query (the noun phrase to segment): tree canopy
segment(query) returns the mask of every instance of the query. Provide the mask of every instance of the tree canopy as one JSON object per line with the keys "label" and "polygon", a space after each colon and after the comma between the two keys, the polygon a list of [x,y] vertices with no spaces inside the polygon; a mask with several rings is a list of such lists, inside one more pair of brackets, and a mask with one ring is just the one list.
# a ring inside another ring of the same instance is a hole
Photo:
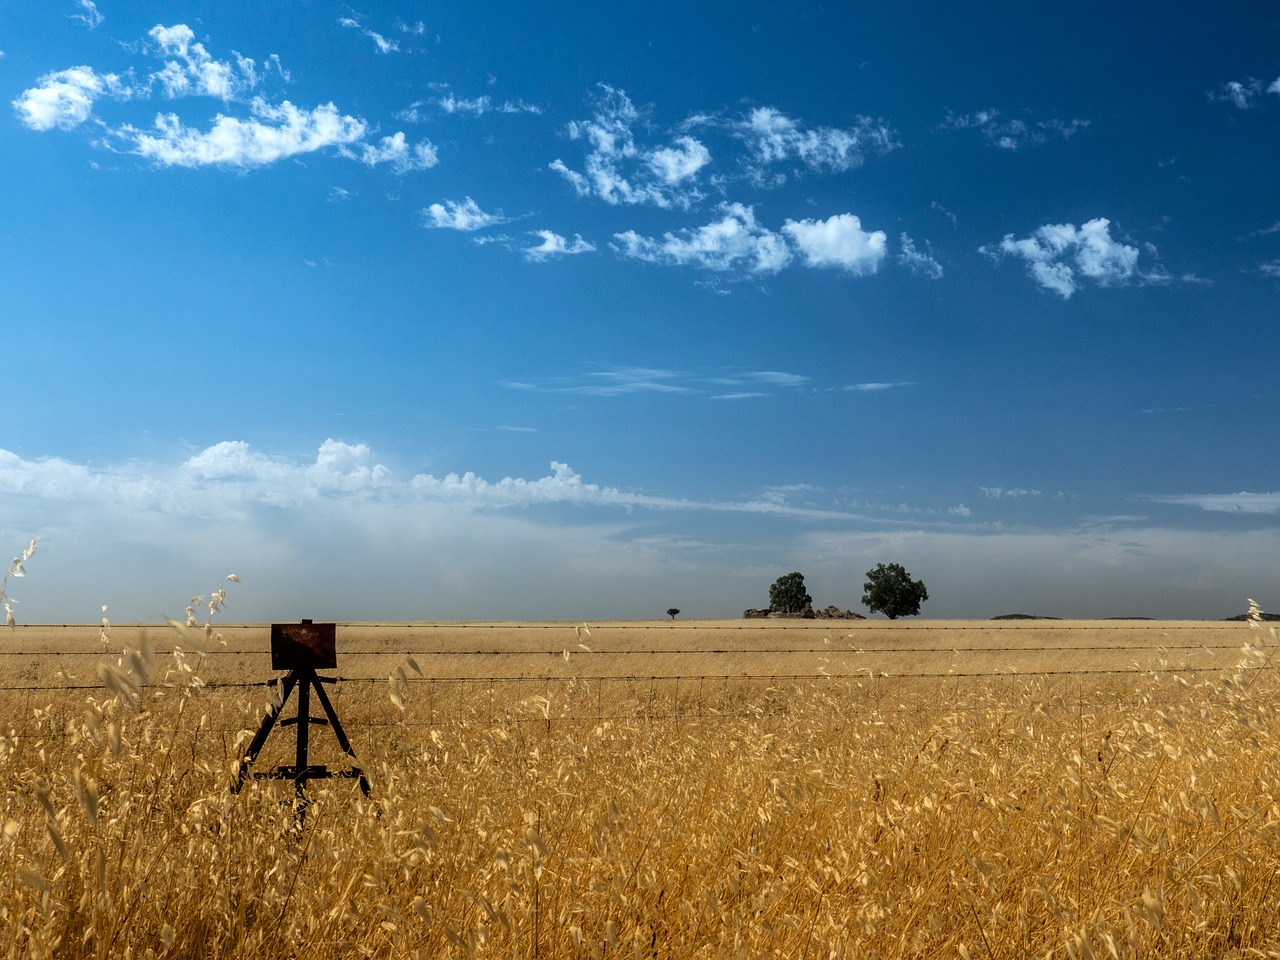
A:
{"label": "tree canopy", "polygon": [[769,589],[770,610],[783,613],[801,613],[813,598],[805,591],[804,576],[801,572],[791,572],[779,578]]}
{"label": "tree canopy", "polygon": [[874,569],[867,571],[862,602],[873,612],[882,612],[891,620],[901,616],[919,615],[921,603],[929,598],[924,581],[912,580],[910,575],[899,563],[886,564],[880,562]]}

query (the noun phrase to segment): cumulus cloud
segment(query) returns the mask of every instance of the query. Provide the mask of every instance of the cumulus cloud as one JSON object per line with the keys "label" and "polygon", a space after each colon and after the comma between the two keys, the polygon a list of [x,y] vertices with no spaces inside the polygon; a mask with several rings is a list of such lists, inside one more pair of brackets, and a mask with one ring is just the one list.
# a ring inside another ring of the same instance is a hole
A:
{"label": "cumulus cloud", "polygon": [[669,185],[677,184],[694,176],[711,161],[710,151],[700,142],[689,136],[681,136],[675,142],[676,146],[657,149],[648,154],[647,161],[651,170],[660,180]]}
{"label": "cumulus cloud", "polygon": [[[338,154],[371,166],[386,165],[398,174],[430,168],[438,162],[437,150],[428,140],[411,145],[400,131],[368,143],[371,126],[365,119],[341,113],[332,102],[312,108],[298,106],[287,100],[276,103],[255,92],[273,70],[286,80],[290,78],[274,54],[262,65],[237,53],[230,59],[214,58],[186,24],[153,26],[144,42],[127,49],[163,60],[163,66],[137,81],[132,70],[125,76],[101,73],[86,65],[46,74],[11,102],[19,121],[32,130],[74,129],[93,118],[104,134],[95,144],[147,158],[160,166],[254,168],[302,154],[333,147]],[[127,124],[113,125],[93,117],[95,105],[104,100],[142,99],[153,95],[176,101],[196,96],[221,99],[226,107],[206,126],[189,125],[176,110],[157,115],[150,129]]]}
{"label": "cumulus cloud", "polygon": [[833,216],[825,220],[786,221],[782,229],[791,238],[810,267],[836,267],[857,275],[869,275],[877,272],[886,255],[886,234],[882,231],[863,231],[859,216],[847,213]]}
{"label": "cumulus cloud", "polygon": [[425,225],[429,227],[451,229],[469,232],[508,222],[510,218],[505,217],[498,213],[488,213],[482,210],[471,197],[467,196],[460,202],[447,200],[443,203],[433,203],[423,211]]}
{"label": "cumulus cloud", "polygon": [[538,246],[523,249],[523,254],[530,260],[541,261],[554,257],[592,252],[596,249],[594,245],[584,240],[580,235],[575,233],[572,241],[547,229],[532,231],[535,236],[540,237],[542,241]]}
{"label": "cumulus cloud", "polygon": [[1111,237],[1109,219],[1095,218],[1078,227],[1072,224],[1052,224],[1041,226],[1028,237],[1017,239],[1009,233],[996,246],[983,246],[981,251],[995,258],[1008,255],[1023,260],[1031,277],[1042,287],[1068,300],[1078,289],[1083,281],[1088,280],[1100,286],[1118,286],[1130,283],[1163,282],[1169,278],[1159,271],[1143,273],[1138,270],[1139,249]]}
{"label": "cumulus cloud", "polygon": [[764,168],[792,161],[813,172],[842,172],[863,165],[868,152],[885,154],[896,146],[893,132],[882,122],[859,116],[855,125],[848,128],[819,127],[809,128],[771,107],[754,108],[743,120],[733,124],[734,133],[749,147],[754,179],[765,179]]}
{"label": "cumulus cloud", "polygon": [[[1208,99],[1213,102],[1227,102],[1233,104],[1237,109],[1244,110],[1251,109],[1255,104],[1258,97],[1263,91],[1263,82],[1251,77],[1241,81],[1230,81],[1223,84],[1217,89],[1209,92]],[[1267,92],[1272,92],[1270,87]]]}
{"label": "cumulus cloud", "polygon": [[633,230],[615,234],[615,249],[624,256],[653,263],[694,266],[719,272],[764,275],[780,272],[798,256],[806,266],[817,268],[838,268],[854,275],[876,274],[886,256],[886,234],[882,231],[865,231],[858,216],[846,212],[821,220],[787,220],[777,233],[758,223],[753,208],[739,203],[726,203],[721,205],[722,218],[697,228],[665,233],[661,238],[644,237]]}
{"label": "cumulus cloud", "polygon": [[[1160,529],[1133,518],[1071,530],[1013,532],[971,524],[965,506],[933,509],[929,522],[904,516],[877,518],[811,506],[824,492],[803,484],[768,487],[741,501],[709,501],[651,494],[590,480],[557,458],[546,471],[493,478],[462,470],[397,475],[366,444],[329,439],[308,457],[282,456],[231,439],[159,464],[88,465],[54,457],[28,459],[0,449],[0,525],[38,534],[47,565],[23,587],[24,618],[36,623],[95,620],[100,603],[109,602],[116,619],[152,620],[233,569],[247,581],[233,596],[231,614],[242,620],[280,620],[282,609],[322,619],[551,619],[649,616],[654,598],[696,581],[703,616],[724,616],[742,609],[744,589],[753,594],[794,561],[818,591],[847,587],[849,570],[865,568],[867,556],[892,556],[924,576],[937,593],[935,617],[985,617],[1012,611],[1081,616],[1144,615],[1205,618],[1242,610],[1245,595],[1265,599],[1266,572],[1280,559],[1280,533],[1263,517],[1255,530],[1193,531]],[[654,536],[655,514],[681,517],[679,536]],[[768,536],[750,525],[752,516],[769,517]],[[725,539],[719,516],[740,517]],[[799,520],[787,534],[778,519]]]}
{"label": "cumulus cloud", "polygon": [[723,218],[698,228],[677,233],[668,232],[660,239],[644,237],[632,230],[614,235],[624,256],[649,262],[677,265],[692,265],[715,271],[743,270],[755,274],[777,273],[790,262],[792,255],[783,236],[757,224],[753,208],[734,203],[722,205]]}
{"label": "cumulus cloud", "polygon": [[898,261],[916,274],[935,280],[942,279],[943,275],[943,269],[941,265],[932,255],[932,251],[927,253],[919,251],[911,237],[903,231],[900,237],[900,249]]}
{"label": "cumulus cloud", "polygon": [[376,144],[362,143],[341,149],[342,154],[371,166],[387,163],[394,172],[401,174],[413,171],[429,169],[438,163],[438,151],[428,140],[410,146],[403,132],[398,132],[390,136],[384,137]]}
{"label": "cumulus cloud", "polygon": [[[551,474],[531,479],[509,476],[493,482],[470,471],[439,476],[423,472],[402,480],[377,460],[369,445],[328,439],[320,445],[313,461],[304,461],[262,453],[243,441],[220,441],[188,457],[175,468],[95,468],[56,458],[29,461],[9,451],[0,450],[0,493],[48,501],[126,505],[142,512],[183,516],[219,516],[223,510],[248,510],[258,506],[303,510],[320,499],[359,503],[375,500],[409,510],[424,502],[446,502],[474,510],[521,508],[544,504],[565,503],[636,508],[794,514],[813,512],[768,501],[711,502],[656,496],[587,482],[566,463],[551,461]],[[615,371],[618,383],[640,384],[655,371]],[[821,516],[847,516],[838,512],[820,511]]]}
{"label": "cumulus cloud", "polygon": [[11,103],[21,123],[33,130],[46,131],[56,128],[69,131],[91,118],[95,101],[106,96],[127,100],[135,92],[118,74],[101,74],[88,66],[79,66],[50,73],[39,78],[36,86],[24,91]]}
{"label": "cumulus cloud", "polygon": [[266,165],[285,158],[330,147],[351,145],[363,139],[368,129],[365,121],[343,114],[330,102],[310,110],[297,107],[287,100],[274,106],[257,97],[250,104],[251,119],[244,119],[218,114],[208,130],[188,128],[174,113],[158,115],[151,133],[124,126],[117,135],[131,144],[134,152],[165,166],[197,167],[210,165],[249,168]]}
{"label": "cumulus cloud", "polygon": [[639,205],[646,204],[664,208],[689,206],[703,196],[694,184],[700,171],[711,162],[710,151],[696,139],[687,135],[676,138],[671,145],[650,149],[638,145],[633,129],[640,120],[640,113],[624,91],[602,84],[593,104],[593,117],[589,120],[570,122],[567,132],[571,140],[584,142],[588,148],[582,171],[572,169],[560,158],[552,162],[548,167],[562,176],[580,196],[592,196],[611,204]]}
{"label": "cumulus cloud", "polygon": [[1051,139],[1068,139],[1090,126],[1089,120],[1075,119],[1066,122],[1056,118],[1040,121],[1019,119],[1001,119],[1000,111],[990,108],[967,114],[956,114],[949,112],[939,128],[945,130],[977,129],[981,131],[987,143],[998,148],[1014,151],[1027,146],[1043,144]]}
{"label": "cumulus cloud", "polygon": [[188,96],[210,96],[227,101],[247,95],[259,84],[261,77],[255,61],[236,54],[234,61],[213,59],[201,42],[196,42],[194,32],[185,23],[168,27],[156,24],[148,33],[154,51],[161,57],[169,57],[162,69],[151,74],[149,79],[159,84],[165,96],[171,99]]}

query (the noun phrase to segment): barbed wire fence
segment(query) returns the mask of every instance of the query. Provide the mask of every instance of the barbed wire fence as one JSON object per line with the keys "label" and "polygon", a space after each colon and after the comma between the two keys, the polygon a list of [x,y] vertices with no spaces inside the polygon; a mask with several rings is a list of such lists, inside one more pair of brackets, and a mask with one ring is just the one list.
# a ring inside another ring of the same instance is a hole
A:
{"label": "barbed wire fence", "polygon": [[[1206,668],[1185,665],[1011,670],[903,670],[891,672],[866,668],[854,672],[579,675],[418,676],[401,667],[407,657],[429,662],[432,656],[561,657],[561,651],[360,651],[360,658],[386,660],[391,668],[381,676],[333,674],[333,699],[342,711],[358,706],[348,723],[353,729],[391,727],[430,728],[459,723],[492,722],[516,726],[638,721],[711,724],[774,711],[784,712],[786,698],[818,692],[839,698],[853,715],[863,712],[895,713],[918,709],[924,700],[959,712],[986,709],[967,695],[978,689],[991,696],[1020,697],[1034,686],[1039,696],[1052,696],[1052,684],[1074,681],[1071,697],[1076,706],[1115,704],[1137,683],[1176,678],[1183,686],[1222,675],[1226,664]],[[20,737],[65,735],[47,723],[31,727],[24,721],[57,705],[65,712],[87,699],[107,697],[109,689],[97,678],[26,682],[5,679],[0,684],[0,699],[9,718],[0,733]],[[256,709],[270,700],[274,675],[260,679],[199,681],[195,689],[200,697],[233,691]],[[1059,647],[984,647],[960,651],[1014,654],[1059,652]],[[699,649],[625,652],[637,655],[740,654],[744,651]],[[192,690],[189,681],[171,682],[161,678],[147,685],[152,694]],[[262,650],[220,650],[205,654],[206,659],[234,656],[264,656]],[[42,657],[93,659],[85,650],[47,650]],[[1073,651],[1149,652],[1150,647],[1105,647],[1072,647]],[[899,654],[953,652],[949,647],[908,650],[899,648],[862,651]],[[831,650],[781,648],[750,653],[822,654]],[[237,733],[244,724],[209,727],[213,733]],[[404,691],[396,711],[386,710],[394,690]],[[1078,681],[1102,684],[1087,699]],[[3,650],[0,660],[33,655]],[[1199,644],[1165,649],[1201,649]],[[1167,696],[1177,696],[1177,689],[1170,683]],[[1204,648],[1235,652],[1239,647]]]}

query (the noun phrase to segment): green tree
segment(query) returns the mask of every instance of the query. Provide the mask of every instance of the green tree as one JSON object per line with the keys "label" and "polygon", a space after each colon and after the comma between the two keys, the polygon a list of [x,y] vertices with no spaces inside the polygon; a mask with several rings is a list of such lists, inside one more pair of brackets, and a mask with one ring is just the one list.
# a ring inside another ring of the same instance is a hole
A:
{"label": "green tree", "polygon": [[919,615],[921,603],[929,599],[924,581],[912,580],[910,575],[900,564],[894,563],[887,564],[879,563],[875,568],[866,572],[868,580],[864,585],[864,595],[861,601],[873,612],[882,612],[891,620],[901,616]]}
{"label": "green tree", "polygon": [[672,608],[667,609],[666,613],[674,620],[680,612],[679,608]]}
{"label": "green tree", "polygon": [[770,610],[783,613],[800,613],[813,600],[805,590],[804,575],[799,572],[791,572],[781,577],[769,588]]}

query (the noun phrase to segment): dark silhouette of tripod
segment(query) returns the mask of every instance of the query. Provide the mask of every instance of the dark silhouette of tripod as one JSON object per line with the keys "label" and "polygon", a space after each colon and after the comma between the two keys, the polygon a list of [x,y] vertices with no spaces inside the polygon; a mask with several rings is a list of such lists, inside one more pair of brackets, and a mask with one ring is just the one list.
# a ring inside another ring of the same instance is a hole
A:
{"label": "dark silhouette of tripod", "polygon": [[[277,705],[273,701],[238,767],[235,781],[231,786],[231,793],[238,794],[248,778],[293,780],[297,792],[300,815],[307,805],[306,784],[311,780],[335,778],[357,779],[362,793],[367,797],[370,793],[370,786],[323,685],[337,682],[337,678],[319,676],[313,667],[294,667],[285,677],[272,680],[270,684],[283,683],[282,694]],[[256,760],[287,702],[296,689],[298,696],[297,716],[278,721],[284,726],[296,725],[296,751],[294,764],[277,766],[271,770],[250,773],[250,768]],[[309,730],[312,724],[332,727],[342,751],[353,761],[353,767],[332,772],[325,765],[313,765],[308,760]],[[313,691],[326,717],[315,717],[310,714],[311,696]]]}

